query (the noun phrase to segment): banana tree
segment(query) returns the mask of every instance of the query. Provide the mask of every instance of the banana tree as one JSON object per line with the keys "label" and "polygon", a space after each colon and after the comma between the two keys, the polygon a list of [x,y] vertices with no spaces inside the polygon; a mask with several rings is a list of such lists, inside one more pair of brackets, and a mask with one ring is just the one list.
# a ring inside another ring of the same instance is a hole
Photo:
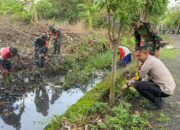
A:
{"label": "banana tree", "polygon": [[36,5],[35,1],[37,0],[21,0],[22,4],[23,2],[24,8],[24,9],[28,7],[27,11],[29,11],[27,12],[31,14],[31,23],[36,24],[38,21],[38,17],[37,12]]}
{"label": "banana tree", "polygon": [[86,4],[78,4],[78,8],[80,8],[82,10],[79,14],[81,18],[82,18],[88,23],[88,27],[91,29],[92,29],[96,14],[98,11],[98,5],[90,3]]}

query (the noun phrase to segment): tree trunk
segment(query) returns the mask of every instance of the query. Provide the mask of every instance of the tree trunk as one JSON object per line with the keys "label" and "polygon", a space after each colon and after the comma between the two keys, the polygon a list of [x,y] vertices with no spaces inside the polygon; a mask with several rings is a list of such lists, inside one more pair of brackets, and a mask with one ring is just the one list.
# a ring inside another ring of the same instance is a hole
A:
{"label": "tree trunk", "polygon": [[177,27],[176,32],[176,34],[179,34],[180,30],[180,23]]}
{"label": "tree trunk", "polygon": [[115,102],[115,90],[116,76],[116,66],[117,52],[117,45],[119,44],[115,43],[111,43],[113,44],[113,52],[112,67],[112,83],[110,87],[110,89],[109,102],[110,106],[113,106]]}
{"label": "tree trunk", "polygon": [[149,0],[146,0],[146,2],[144,6],[144,8],[141,13],[140,18],[142,21],[147,21],[148,14],[149,4]]}
{"label": "tree trunk", "polygon": [[31,21],[34,25],[35,24],[38,22],[38,17],[35,5],[35,3],[32,8],[32,16]]}

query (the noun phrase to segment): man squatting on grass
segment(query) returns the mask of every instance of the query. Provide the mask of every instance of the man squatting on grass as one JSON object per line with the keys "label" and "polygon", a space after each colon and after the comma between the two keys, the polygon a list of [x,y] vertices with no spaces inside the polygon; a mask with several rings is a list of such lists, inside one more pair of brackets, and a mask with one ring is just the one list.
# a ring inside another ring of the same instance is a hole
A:
{"label": "man squatting on grass", "polygon": [[128,82],[128,86],[134,86],[135,88],[139,93],[150,101],[152,102],[152,103],[145,106],[144,108],[149,109],[154,109],[161,108],[163,103],[162,97],[167,97],[171,95],[173,95],[176,85],[173,78],[171,74],[167,68],[162,62],[161,60],[155,57],[150,55],[144,46],[141,46],[136,49],[135,55],[138,61],[139,61],[142,63],[140,68],[139,71],[139,76],[141,80],[139,81],[132,80]]}

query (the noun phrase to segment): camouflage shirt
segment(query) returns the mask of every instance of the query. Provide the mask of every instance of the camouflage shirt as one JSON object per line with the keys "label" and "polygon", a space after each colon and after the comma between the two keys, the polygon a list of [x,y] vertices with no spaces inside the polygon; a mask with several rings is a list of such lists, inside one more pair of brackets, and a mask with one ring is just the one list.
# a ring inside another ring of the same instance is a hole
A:
{"label": "camouflage shirt", "polygon": [[[157,35],[155,30],[149,23],[143,22],[142,21],[140,28],[137,30],[140,36],[140,39],[143,39],[145,44],[145,45],[151,54],[154,55],[156,49],[159,49],[159,44],[161,39],[160,36]],[[135,40],[140,42],[137,38],[136,36],[135,38],[137,39]],[[137,46],[137,43],[136,44]]]}

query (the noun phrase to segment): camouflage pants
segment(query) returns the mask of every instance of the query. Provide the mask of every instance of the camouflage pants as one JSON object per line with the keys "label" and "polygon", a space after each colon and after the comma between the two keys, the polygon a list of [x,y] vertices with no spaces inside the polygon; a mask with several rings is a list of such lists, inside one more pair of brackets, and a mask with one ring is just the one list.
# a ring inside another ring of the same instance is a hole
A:
{"label": "camouflage pants", "polygon": [[159,50],[160,48],[160,40],[162,40],[161,37],[160,37],[157,35],[156,35],[150,40],[145,40],[145,44],[144,44],[151,55],[154,55],[156,50]]}
{"label": "camouflage pants", "polygon": [[36,46],[34,52],[35,50],[35,64],[39,67],[44,67],[44,59],[47,53],[48,49],[44,47],[40,47]]}
{"label": "camouflage pants", "polygon": [[60,44],[61,42],[57,40],[55,40],[54,43],[54,54],[55,54],[57,53],[55,52],[60,53]]}

